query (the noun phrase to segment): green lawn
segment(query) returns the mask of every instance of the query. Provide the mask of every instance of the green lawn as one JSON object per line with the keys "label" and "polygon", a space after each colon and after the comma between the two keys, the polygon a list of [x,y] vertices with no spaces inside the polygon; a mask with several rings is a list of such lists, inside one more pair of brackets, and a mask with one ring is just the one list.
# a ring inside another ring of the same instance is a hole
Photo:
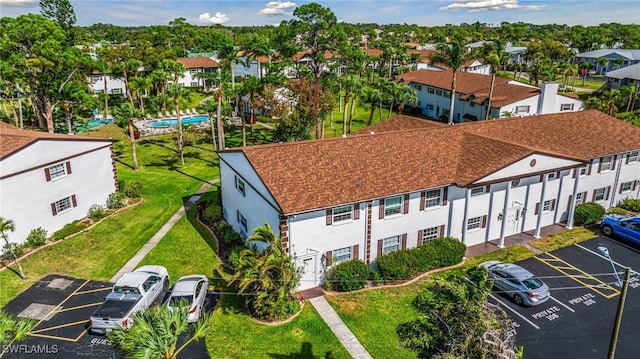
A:
{"label": "green lawn", "polygon": [[[325,121],[325,138],[336,137],[342,136],[343,127],[342,120],[342,112],[335,110],[333,112],[333,122],[328,117]],[[356,105],[353,116],[351,132],[355,132],[366,127],[369,119],[370,111],[370,106],[364,107]],[[379,109],[375,110],[372,120],[372,124],[387,120],[389,116],[389,109],[387,107],[382,109],[381,115]],[[347,114],[347,133],[349,133],[348,128],[348,120],[349,114]],[[391,114],[392,117],[398,113],[394,110]]]}

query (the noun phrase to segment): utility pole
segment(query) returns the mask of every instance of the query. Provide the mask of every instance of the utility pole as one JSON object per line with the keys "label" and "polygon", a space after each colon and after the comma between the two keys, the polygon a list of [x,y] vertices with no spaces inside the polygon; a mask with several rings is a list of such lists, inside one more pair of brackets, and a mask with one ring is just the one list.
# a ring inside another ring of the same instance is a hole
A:
{"label": "utility pole", "polygon": [[621,323],[623,311],[630,279],[631,269],[630,267],[626,267],[625,271],[625,275],[624,284],[620,295],[619,302],[616,315],[615,322],[610,344],[609,349],[608,359],[614,359]]}

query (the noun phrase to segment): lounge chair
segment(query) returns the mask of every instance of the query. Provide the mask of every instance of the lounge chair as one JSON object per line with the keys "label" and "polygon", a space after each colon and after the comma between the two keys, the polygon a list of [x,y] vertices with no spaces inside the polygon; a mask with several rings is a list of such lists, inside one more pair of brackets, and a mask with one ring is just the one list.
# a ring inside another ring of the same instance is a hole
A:
{"label": "lounge chair", "polygon": [[171,117],[171,115],[170,111],[166,110],[165,113],[165,117]]}
{"label": "lounge chair", "polygon": [[163,111],[158,111],[158,118],[163,118],[165,117],[163,113],[161,112]]}
{"label": "lounge chair", "polygon": [[196,108],[192,108],[191,110],[194,116],[195,115],[199,115],[199,114]]}
{"label": "lounge chair", "polygon": [[176,110],[172,110],[172,114],[174,117],[177,116]]}

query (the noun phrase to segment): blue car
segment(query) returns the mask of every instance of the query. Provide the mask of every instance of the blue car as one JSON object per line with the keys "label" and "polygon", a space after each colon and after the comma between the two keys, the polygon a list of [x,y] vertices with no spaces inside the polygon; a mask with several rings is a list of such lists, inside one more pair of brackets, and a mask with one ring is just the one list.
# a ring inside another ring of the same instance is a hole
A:
{"label": "blue car", "polygon": [[632,217],[616,214],[613,214],[605,216],[601,224],[601,231],[606,236],[615,236],[640,244],[640,217]]}

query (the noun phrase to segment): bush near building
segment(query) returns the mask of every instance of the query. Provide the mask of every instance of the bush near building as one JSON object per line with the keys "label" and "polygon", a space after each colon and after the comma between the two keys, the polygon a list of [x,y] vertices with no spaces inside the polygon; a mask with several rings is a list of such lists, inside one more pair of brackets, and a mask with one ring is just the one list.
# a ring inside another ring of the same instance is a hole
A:
{"label": "bush near building", "polygon": [[345,291],[351,291],[364,288],[367,283],[369,272],[369,266],[362,260],[355,259],[341,262],[334,266],[327,272],[325,286],[328,290]]}
{"label": "bush near building", "polygon": [[584,203],[577,206],[576,207],[574,215],[574,220],[576,225],[581,225],[583,226],[597,223],[597,222],[602,220],[606,212],[605,208],[601,205],[597,203],[593,202],[587,202],[589,203]]}

